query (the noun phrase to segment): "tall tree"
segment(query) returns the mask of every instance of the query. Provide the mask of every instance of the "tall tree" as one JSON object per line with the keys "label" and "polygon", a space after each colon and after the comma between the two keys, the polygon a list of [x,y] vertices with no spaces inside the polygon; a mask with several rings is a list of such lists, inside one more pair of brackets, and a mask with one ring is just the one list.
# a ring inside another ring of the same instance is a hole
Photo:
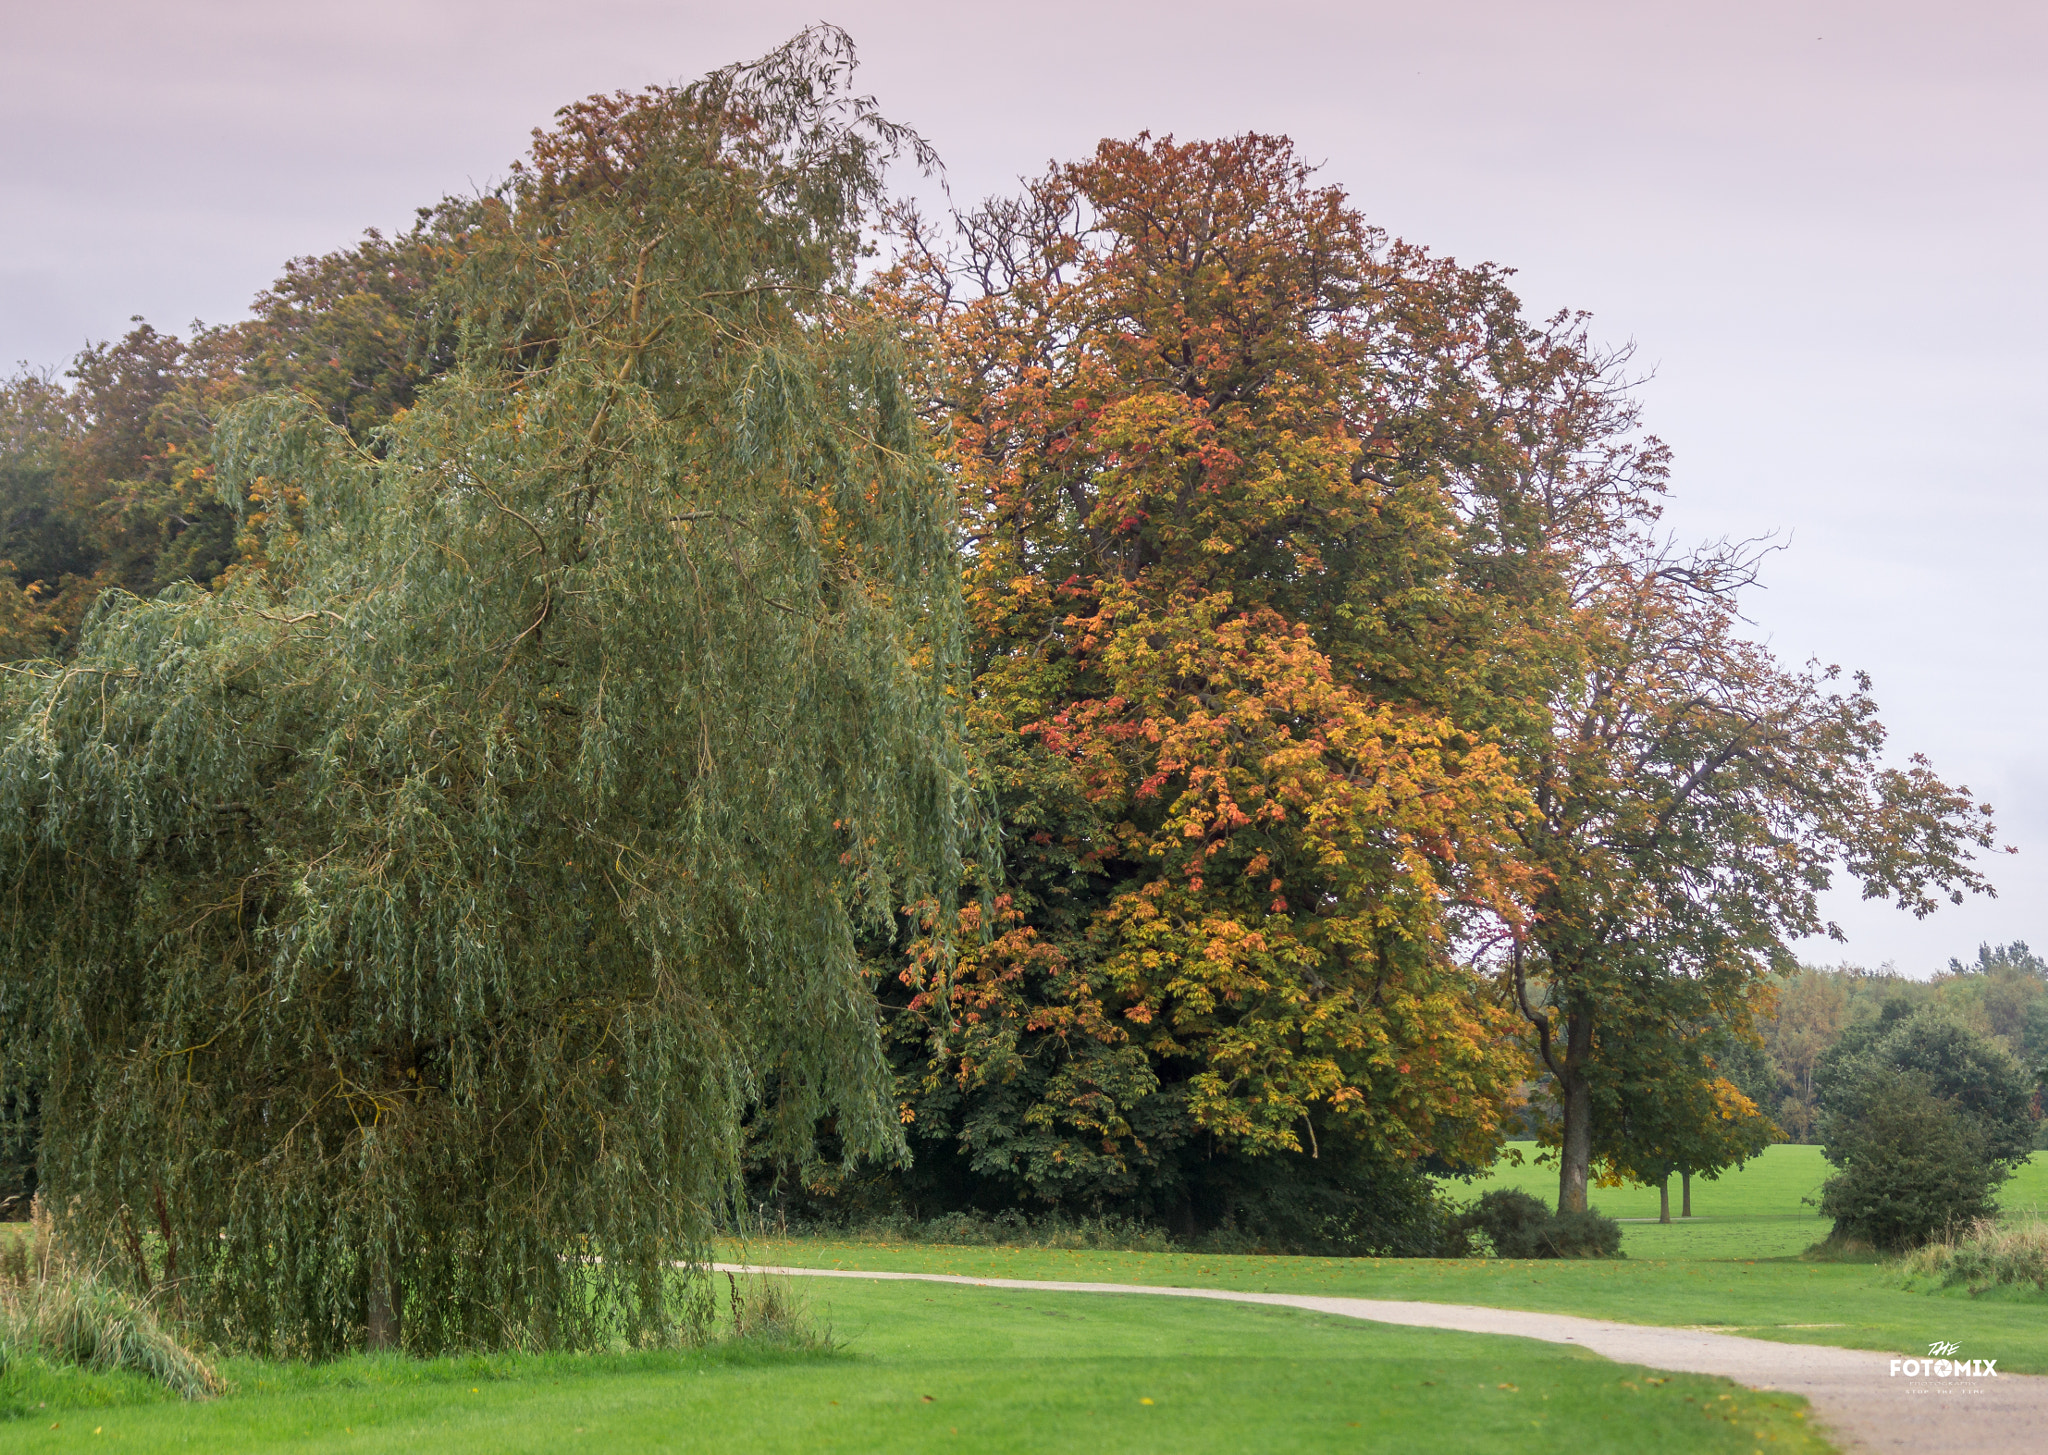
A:
{"label": "tall tree", "polygon": [[267,396],[232,411],[212,442],[227,499],[265,499],[262,560],[221,588],[104,601],[72,662],[12,669],[0,678],[0,974],[9,1070],[25,1062],[42,1085],[44,1191],[85,1239],[156,1225],[164,1268],[216,1338],[268,1348],[594,1342],[672,1330],[689,1296],[671,1261],[701,1253],[736,1164],[743,1122],[802,1157],[824,1117],[849,1151],[890,1156],[901,1142],[855,930],[958,884],[960,601],[953,504],[901,386],[894,328],[861,302],[852,277],[883,160],[913,139],[846,92],[851,46],[827,28],[698,84],[569,107],[465,245],[455,297],[460,363],[365,444],[304,397]]}
{"label": "tall tree", "polygon": [[1739,1034],[1749,1029],[1755,984],[1774,966],[1791,963],[1787,940],[1837,930],[1821,916],[1817,898],[1839,866],[1861,883],[1866,897],[1890,898],[1918,915],[1987,885],[1970,854],[1993,843],[1989,809],[1941,781],[1918,756],[1901,769],[1883,763],[1884,734],[1866,680],[1830,669],[1787,669],[1742,632],[1736,597],[1753,574],[1753,557],[1721,548],[1681,557],[1648,550],[1587,560],[1573,610],[1575,670],[1560,679],[1545,732],[1527,743],[1523,765],[1539,811],[1522,825],[1528,861],[1542,873],[1529,927],[1514,948],[1509,971],[1558,1095],[1562,1117],[1560,1209],[1582,1209],[1598,1142],[1596,1099],[1606,1060],[1627,1061],[1629,1026],[1651,1007],[1650,1023],[1718,1023]]}
{"label": "tall tree", "polygon": [[1501,741],[1526,734],[1544,699],[1562,590],[1556,538],[1530,536],[1530,490],[1593,536],[1654,484],[1659,456],[1618,440],[1609,372],[1571,318],[1532,328],[1497,272],[1458,267],[1387,239],[1311,175],[1284,139],[1249,136],[1213,143],[1119,142],[966,219],[954,244],[912,219],[894,292],[938,340],[932,391],[964,497],[976,674],[973,714],[982,773],[1007,823],[1001,917],[949,963],[940,944],[910,970],[904,1030],[920,1035],[905,1108],[921,1158],[959,1171],[953,1190],[1149,1208],[1197,1224],[1228,1216],[1261,1179],[1331,1175],[1353,1188],[1417,1158],[1467,1165],[1490,1158],[1523,1055],[1502,994],[1462,962],[1469,932],[1516,919],[1524,886],[1511,829],[1525,805]]}

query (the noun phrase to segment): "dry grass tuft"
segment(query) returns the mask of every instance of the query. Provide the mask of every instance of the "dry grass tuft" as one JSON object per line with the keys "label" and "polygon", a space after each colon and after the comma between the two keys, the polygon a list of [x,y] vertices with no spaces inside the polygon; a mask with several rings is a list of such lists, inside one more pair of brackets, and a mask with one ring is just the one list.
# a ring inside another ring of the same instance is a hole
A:
{"label": "dry grass tuft", "polygon": [[1928,1279],[1943,1287],[1964,1286],[1974,1293],[1998,1286],[2029,1286],[2048,1294],[2048,1223],[2036,1220],[2005,1223],[1983,1219],[1958,1236],[1931,1243],[1902,1257],[1896,1268],[1908,1280]]}
{"label": "dry grass tuft", "polygon": [[9,1243],[0,1243],[0,1367],[26,1357],[102,1371],[122,1370],[148,1377],[187,1399],[206,1399],[226,1392],[226,1382],[217,1371],[164,1328],[149,1305],[68,1258],[48,1216],[39,1209],[30,1225]]}
{"label": "dry grass tuft", "polygon": [[842,1347],[830,1324],[821,1322],[805,1294],[786,1276],[751,1271],[726,1274],[730,1293],[731,1339],[743,1343],[770,1348],[828,1354]]}

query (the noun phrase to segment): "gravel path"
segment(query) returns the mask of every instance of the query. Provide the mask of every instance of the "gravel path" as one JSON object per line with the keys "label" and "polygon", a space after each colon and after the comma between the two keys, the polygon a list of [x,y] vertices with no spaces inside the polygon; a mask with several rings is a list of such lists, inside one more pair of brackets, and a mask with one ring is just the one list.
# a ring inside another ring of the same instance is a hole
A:
{"label": "gravel path", "polygon": [[1121,1295],[1139,1294],[1285,1306],[1385,1323],[1578,1344],[1611,1359],[1660,1369],[1723,1376],[1751,1387],[1789,1392],[1808,1399],[1827,1435],[1847,1451],[1913,1452],[1917,1455],[1997,1455],[2048,1450],[2048,1377],[2003,1374],[1969,1378],[1907,1377],[1891,1373],[1893,1354],[1815,1345],[1782,1343],[1690,1329],[1636,1325],[1570,1316],[1452,1304],[1101,1283],[1042,1281],[859,1270],[769,1267],[755,1271],[801,1276],[936,1282],[981,1287]]}

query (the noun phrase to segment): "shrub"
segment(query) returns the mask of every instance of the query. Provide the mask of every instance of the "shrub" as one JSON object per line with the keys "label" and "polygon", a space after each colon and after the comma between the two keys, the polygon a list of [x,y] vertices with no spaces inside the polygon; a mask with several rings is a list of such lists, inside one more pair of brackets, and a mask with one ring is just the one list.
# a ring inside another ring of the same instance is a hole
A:
{"label": "shrub", "polygon": [[1973,1295],[1999,1285],[2014,1286],[2031,1285],[2038,1291],[2048,1294],[2048,1223],[2001,1224],[1987,1219],[1976,1222],[1964,1235],[1933,1242],[1904,1256],[1897,1269],[1907,1283],[1925,1278],[1942,1287],[1965,1286]]}
{"label": "shrub", "polygon": [[1936,1092],[1925,1073],[1873,1070],[1858,1091],[1853,1112],[1831,1116],[1826,1156],[1842,1170],[1823,1185],[1820,1211],[1834,1219],[1837,1240],[1860,1238],[1887,1252],[1913,1248],[1948,1230],[1974,1224],[1995,1212],[1992,1192],[2007,1174],[2005,1166],[1988,1152],[1985,1133],[1975,1119]]}
{"label": "shrub", "polygon": [[1454,1227],[1469,1237],[1483,1237],[1488,1250],[1500,1257],[1533,1257],[1534,1231],[1554,1215],[1544,1203],[1530,1194],[1516,1190],[1502,1189],[1486,1193],[1456,1219]]}
{"label": "shrub", "polygon": [[1186,1239],[1190,1246],[1205,1251],[1249,1251],[1310,1256],[1441,1257],[1455,1210],[1432,1177],[1419,1164],[1390,1161],[1354,1139],[1329,1137],[1314,1158],[1295,1155],[1219,1158],[1206,1170],[1209,1187],[1223,1196],[1223,1214],[1207,1232]]}
{"label": "shrub", "polygon": [[205,1399],[225,1392],[226,1383],[210,1364],[165,1329],[149,1306],[67,1257],[46,1216],[39,1211],[31,1226],[0,1251],[0,1362],[8,1366],[29,1358],[102,1372],[125,1371],[149,1378],[187,1399]]}
{"label": "shrub", "polygon": [[1590,1209],[1557,1214],[1549,1225],[1537,1232],[1539,1251],[1532,1256],[1561,1258],[1620,1257],[1621,1228],[1615,1220]]}
{"label": "shrub", "polygon": [[1509,1189],[1499,1189],[1485,1194],[1451,1222],[1452,1246],[1446,1250],[1454,1256],[1468,1256],[1474,1239],[1482,1236],[1494,1255],[1504,1258],[1568,1258],[1620,1256],[1621,1231],[1617,1223],[1593,1210],[1554,1214],[1545,1203],[1528,1193]]}

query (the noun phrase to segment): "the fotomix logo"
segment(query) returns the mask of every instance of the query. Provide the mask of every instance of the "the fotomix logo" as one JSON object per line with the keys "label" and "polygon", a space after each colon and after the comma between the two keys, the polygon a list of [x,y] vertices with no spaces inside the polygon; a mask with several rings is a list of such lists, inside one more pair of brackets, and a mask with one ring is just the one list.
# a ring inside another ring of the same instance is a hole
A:
{"label": "the fotomix logo", "polygon": [[1996,1359],[1954,1359],[1959,1350],[1959,1344],[1938,1341],[1929,1344],[1927,1359],[1894,1359],[1890,1361],[1890,1372],[1893,1377],[1972,1378],[1997,1377]]}

